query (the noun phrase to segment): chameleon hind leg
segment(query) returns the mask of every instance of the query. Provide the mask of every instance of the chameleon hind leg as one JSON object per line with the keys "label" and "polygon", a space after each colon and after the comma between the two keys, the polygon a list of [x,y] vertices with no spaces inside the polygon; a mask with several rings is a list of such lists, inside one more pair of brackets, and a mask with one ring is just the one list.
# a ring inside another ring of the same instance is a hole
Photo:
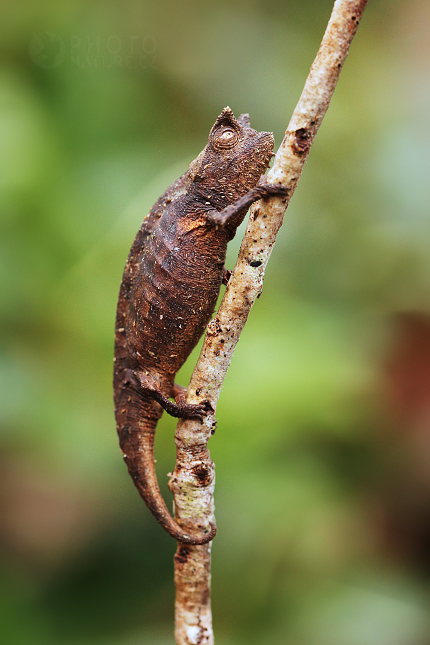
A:
{"label": "chameleon hind leg", "polygon": [[201,418],[214,410],[207,400],[199,404],[190,404],[185,402],[186,389],[181,386],[174,384],[168,395],[175,396],[175,402],[171,401],[161,390],[157,382],[151,376],[139,371],[128,369],[126,372],[126,378],[134,387],[138,391],[154,399],[170,415],[177,418]]}

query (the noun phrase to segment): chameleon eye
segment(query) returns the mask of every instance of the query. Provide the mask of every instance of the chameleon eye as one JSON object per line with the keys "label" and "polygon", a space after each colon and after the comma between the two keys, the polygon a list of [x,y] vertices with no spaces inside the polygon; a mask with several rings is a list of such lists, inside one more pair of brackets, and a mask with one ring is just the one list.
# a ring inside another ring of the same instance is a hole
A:
{"label": "chameleon eye", "polygon": [[214,147],[218,149],[227,148],[233,147],[237,141],[238,137],[238,133],[234,128],[230,127],[223,127],[213,132],[212,142]]}

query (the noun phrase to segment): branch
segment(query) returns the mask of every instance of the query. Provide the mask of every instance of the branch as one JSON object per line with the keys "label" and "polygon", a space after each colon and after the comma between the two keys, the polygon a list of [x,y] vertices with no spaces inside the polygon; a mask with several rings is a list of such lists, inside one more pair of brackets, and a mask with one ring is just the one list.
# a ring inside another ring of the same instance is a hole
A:
{"label": "branch", "polygon": [[[208,326],[205,341],[188,389],[188,401],[195,404],[208,399],[215,411],[221,388],[235,348],[252,306],[262,291],[264,272],[290,199],[294,191],[319,127],[327,110],[341,70],[368,0],[336,0],[325,34],[302,93],[272,167],[267,176],[268,182],[286,184],[290,189],[288,199],[275,197],[257,202],[251,209],[249,221],[236,266],[217,314]],[[174,495],[176,520],[191,532],[207,527],[214,521],[213,512],[214,467],[206,446],[213,430],[213,418],[209,417],[202,423],[195,420],[180,420],[176,429],[177,460],[175,472],[169,485]],[[210,544],[199,546],[187,546],[179,544],[175,559],[176,609],[176,637],[178,645],[213,645],[210,603]]]}

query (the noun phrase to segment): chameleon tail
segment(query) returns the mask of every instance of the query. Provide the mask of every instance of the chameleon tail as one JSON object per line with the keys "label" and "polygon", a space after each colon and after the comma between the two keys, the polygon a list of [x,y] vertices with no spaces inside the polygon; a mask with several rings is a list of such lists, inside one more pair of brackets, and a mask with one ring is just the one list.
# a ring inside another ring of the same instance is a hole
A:
{"label": "chameleon tail", "polygon": [[[191,535],[183,530],[170,514],[160,491],[155,469],[154,454],[154,441],[157,419],[141,417],[140,423],[130,425],[126,423],[119,428],[120,446],[130,474],[138,491],[148,507],[158,521],[165,529],[171,535],[181,543],[197,545],[205,544],[213,539],[216,533],[216,526],[211,523],[210,531],[203,535]],[[133,392],[130,396],[136,396]]]}

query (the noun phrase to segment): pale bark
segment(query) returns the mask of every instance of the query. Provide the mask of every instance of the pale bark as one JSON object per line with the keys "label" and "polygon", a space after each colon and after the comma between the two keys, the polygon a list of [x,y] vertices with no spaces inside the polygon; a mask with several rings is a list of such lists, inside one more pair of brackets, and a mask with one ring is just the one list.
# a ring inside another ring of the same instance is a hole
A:
{"label": "pale bark", "polygon": [[[209,325],[203,347],[188,389],[188,401],[195,404],[208,399],[215,409],[223,382],[234,350],[251,308],[262,291],[264,272],[289,201],[294,191],[318,129],[327,110],[350,45],[368,0],[336,0],[323,40],[306,82],[305,86],[267,179],[271,183],[282,183],[290,188],[288,198],[273,198],[259,201],[251,209],[248,227],[240,250],[239,257],[219,310]],[[181,420],[178,424],[175,437],[177,448],[177,463],[170,485],[175,501],[175,513],[177,521],[192,533],[214,522],[213,490],[214,486],[214,469],[206,444],[211,434],[213,417],[209,417],[202,423],[196,420]],[[187,546],[179,544],[175,559],[176,607],[176,640],[178,645],[210,645],[214,642],[211,621],[210,596],[210,544],[201,546]]]}

